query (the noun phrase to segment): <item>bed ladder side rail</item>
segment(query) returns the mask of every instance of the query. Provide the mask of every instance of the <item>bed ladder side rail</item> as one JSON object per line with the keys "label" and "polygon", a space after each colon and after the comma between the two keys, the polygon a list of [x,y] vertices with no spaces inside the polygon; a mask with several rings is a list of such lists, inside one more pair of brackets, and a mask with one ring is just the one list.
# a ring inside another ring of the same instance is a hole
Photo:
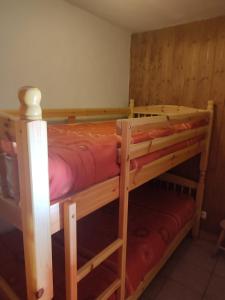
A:
{"label": "bed ladder side rail", "polygon": [[20,193],[23,240],[25,257],[25,264],[27,288],[27,298],[30,300],[51,300],[53,296],[52,259],[51,237],[50,224],[50,206],[49,187],[48,164],[47,131],[47,126],[46,122],[42,120],[40,103],[41,99],[41,93],[37,88],[25,87],[19,91],[19,98],[21,103],[20,112],[20,119],[16,123],[16,138],[18,154]]}
{"label": "bed ladder side rail", "polygon": [[77,275],[77,220],[76,207],[76,203],[64,203],[64,232],[65,254],[65,273],[66,279],[65,277],[66,289],[66,300],[75,300],[78,298],[77,293],[77,282],[78,284]]}
{"label": "bed ladder side rail", "polygon": [[72,202],[66,202],[64,205],[64,237],[65,245],[66,291],[66,300],[77,300],[77,283],[81,280],[102,263],[106,260],[114,253],[118,250],[118,278],[96,299],[107,299],[115,292],[117,292],[117,298],[121,300],[125,299],[126,256],[127,234],[128,206],[129,181],[130,161],[129,148],[131,140],[131,128],[129,120],[121,120],[117,122],[122,139],[121,154],[121,168],[119,188],[119,221],[118,238],[91,259],[78,270],[77,267],[77,220],[76,203]]}
{"label": "bed ladder side rail", "polygon": [[[113,242],[87,262],[79,269],[77,267],[77,220],[76,203],[70,202],[66,202],[64,205],[64,232],[65,254],[65,271],[66,293],[66,300],[78,300],[78,287],[77,289],[78,282],[85,278],[85,277],[102,263],[108,258],[115,252],[121,249],[123,245],[123,241],[119,238]],[[97,299],[101,300],[106,299],[111,296],[114,292],[120,288],[121,284],[121,281],[118,277],[107,289],[101,293]]]}
{"label": "bed ladder side rail", "polygon": [[204,151],[201,153],[200,166],[200,172],[196,196],[196,219],[192,232],[193,237],[198,237],[199,233],[200,225],[201,213],[204,197],[205,183],[209,157],[210,145],[211,140],[213,123],[214,111],[214,102],[212,101],[208,101],[207,111],[209,112],[209,128],[205,147]]}
{"label": "bed ladder side rail", "polygon": [[130,120],[122,120],[117,122],[117,131],[120,131],[122,140],[121,146],[120,169],[120,173],[119,196],[119,228],[118,237],[123,241],[123,245],[119,251],[119,270],[118,274],[121,281],[120,287],[118,291],[118,299],[122,300],[125,299],[125,288],[126,266],[127,231],[128,219],[128,205],[129,191],[130,169],[130,155],[131,133],[131,124]]}

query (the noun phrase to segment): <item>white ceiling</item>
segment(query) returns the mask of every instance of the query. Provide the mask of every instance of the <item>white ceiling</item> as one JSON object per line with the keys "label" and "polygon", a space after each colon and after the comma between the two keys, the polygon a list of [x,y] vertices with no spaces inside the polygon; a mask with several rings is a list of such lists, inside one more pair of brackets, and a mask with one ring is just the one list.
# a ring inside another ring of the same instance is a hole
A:
{"label": "white ceiling", "polygon": [[225,15],[225,0],[66,0],[92,13],[109,21],[114,24],[119,25],[133,32],[138,32],[161,28],[193,21],[200,20],[222,15]]}

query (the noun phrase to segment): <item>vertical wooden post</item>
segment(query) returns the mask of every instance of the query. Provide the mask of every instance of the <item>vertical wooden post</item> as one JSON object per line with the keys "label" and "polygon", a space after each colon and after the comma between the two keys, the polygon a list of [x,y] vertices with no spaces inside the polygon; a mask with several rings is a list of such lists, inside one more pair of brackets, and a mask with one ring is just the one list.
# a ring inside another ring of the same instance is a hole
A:
{"label": "vertical wooden post", "polygon": [[121,134],[122,138],[121,153],[121,169],[120,178],[119,209],[119,231],[118,236],[123,242],[122,246],[119,250],[119,270],[118,274],[121,281],[121,285],[118,291],[118,298],[121,300],[125,300],[125,288],[126,266],[126,261],[127,239],[127,234],[128,212],[128,208],[129,186],[129,181],[130,161],[129,148],[131,141],[131,130],[130,121],[126,120],[121,120]]}
{"label": "vertical wooden post", "polygon": [[130,99],[129,105],[130,111],[129,116],[127,117],[132,118],[134,117],[134,99]]}
{"label": "vertical wooden post", "polygon": [[196,219],[192,232],[192,234],[194,238],[198,237],[199,233],[200,225],[201,214],[202,206],[204,198],[205,182],[206,178],[206,174],[208,163],[209,156],[210,144],[212,132],[213,119],[214,103],[213,101],[208,101],[208,103],[207,110],[208,110],[210,114],[209,121],[209,128],[205,149],[201,154],[200,167],[200,176],[197,189],[196,200]]}
{"label": "vertical wooden post", "polygon": [[77,228],[76,211],[76,203],[70,204],[72,203],[65,203],[64,206],[64,230],[65,252],[65,273],[66,279],[65,277],[66,287],[66,300],[77,300],[77,231],[76,226]]}
{"label": "vertical wooden post", "polygon": [[19,97],[21,105],[20,110],[20,119],[16,124],[16,139],[18,151],[19,175],[21,207],[25,261],[27,290],[27,296],[29,300],[34,300],[38,299],[45,300],[53,299],[52,259],[50,223],[50,208],[49,187],[48,164],[47,129],[46,121],[42,121],[42,113],[40,105],[41,97],[41,93],[37,88],[25,87],[19,91]]}

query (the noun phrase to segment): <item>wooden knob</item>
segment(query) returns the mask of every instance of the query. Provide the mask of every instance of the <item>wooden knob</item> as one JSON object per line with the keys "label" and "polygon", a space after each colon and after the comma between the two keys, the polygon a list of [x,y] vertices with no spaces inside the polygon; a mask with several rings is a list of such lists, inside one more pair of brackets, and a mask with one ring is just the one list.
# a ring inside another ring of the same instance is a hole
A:
{"label": "wooden knob", "polygon": [[208,101],[207,109],[211,111],[213,111],[214,107],[214,101],[210,100],[211,101]]}
{"label": "wooden knob", "polygon": [[23,87],[19,90],[18,95],[20,102],[21,106],[20,107],[20,118],[24,120],[41,120],[42,118],[42,110],[40,105],[41,101],[41,92],[38,88],[26,86],[27,87]]}

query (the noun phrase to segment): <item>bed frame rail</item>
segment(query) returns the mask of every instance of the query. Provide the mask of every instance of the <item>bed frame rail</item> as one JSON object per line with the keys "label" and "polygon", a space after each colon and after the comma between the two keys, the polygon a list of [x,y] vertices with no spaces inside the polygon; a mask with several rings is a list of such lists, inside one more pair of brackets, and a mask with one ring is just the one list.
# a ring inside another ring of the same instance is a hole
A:
{"label": "bed frame rail", "polygon": [[204,111],[204,110],[190,107],[175,105],[151,105],[147,106],[138,106],[134,107],[133,113],[139,117],[142,117],[152,115],[165,115],[183,113],[194,113]]}
{"label": "bed frame rail", "polygon": [[[101,108],[69,108],[47,109],[43,108],[41,114],[42,114],[42,118],[46,120],[57,119],[67,119],[69,123],[70,122],[75,122],[78,117],[104,117],[112,116],[116,117],[121,116],[129,117],[129,118],[133,117],[134,107],[134,101],[135,100],[131,99],[128,107],[123,107],[107,108],[109,107]],[[7,120],[7,116],[10,116],[10,120],[12,118],[18,118],[19,116],[18,110],[5,110],[1,112],[0,113],[0,114],[4,116],[4,114]]]}

